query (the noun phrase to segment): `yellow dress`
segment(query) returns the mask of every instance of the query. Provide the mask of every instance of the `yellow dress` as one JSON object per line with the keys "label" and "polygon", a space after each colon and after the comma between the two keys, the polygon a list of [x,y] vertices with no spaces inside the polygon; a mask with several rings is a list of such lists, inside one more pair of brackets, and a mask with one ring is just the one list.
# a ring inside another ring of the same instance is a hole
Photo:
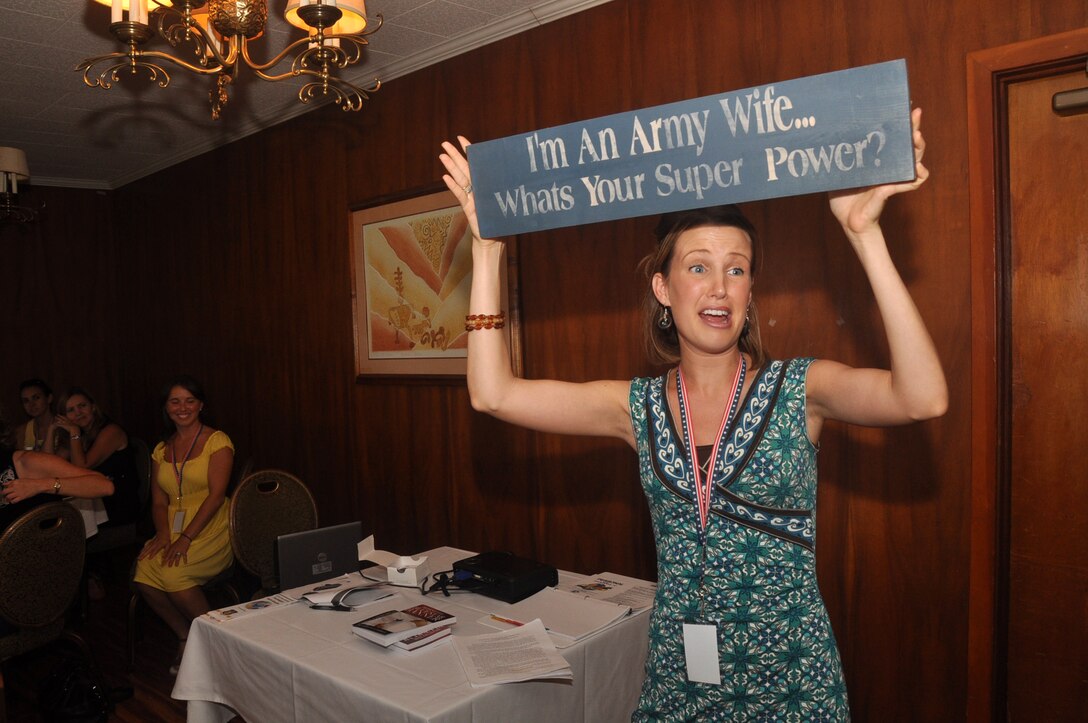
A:
{"label": "yellow dress", "polygon": [[23,450],[37,451],[40,450],[41,445],[36,438],[35,431],[35,423],[33,419],[24,426],[24,431]]}
{"label": "yellow dress", "polygon": [[[229,525],[229,499],[225,499],[223,504],[190,545],[186,563],[171,567],[163,566],[161,553],[138,561],[134,580],[168,592],[178,591],[201,585],[231,565],[233,561]],[[176,513],[180,508],[186,513],[181,529],[188,525],[208,494],[208,468],[211,455],[223,448],[235,449],[229,437],[221,431],[215,431],[207,441],[200,455],[190,459],[184,465],[182,499],[178,500],[177,480],[172,463],[165,461],[165,443],[158,443],[152,454],[152,459],[158,463],[156,483],[166,492],[170,501],[167,517],[168,524],[172,525]],[[171,542],[179,536],[178,532],[171,531]]]}

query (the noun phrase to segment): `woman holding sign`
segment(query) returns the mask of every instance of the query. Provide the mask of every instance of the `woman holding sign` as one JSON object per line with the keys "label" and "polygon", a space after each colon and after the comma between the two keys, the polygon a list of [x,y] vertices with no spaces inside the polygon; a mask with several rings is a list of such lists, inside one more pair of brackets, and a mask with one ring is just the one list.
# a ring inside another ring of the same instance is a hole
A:
{"label": "woman holding sign", "polygon": [[888,197],[918,188],[926,179],[919,110],[912,114],[917,180],[831,195],[831,207],[867,274],[888,336],[891,369],[860,369],[823,359],[768,360],[763,350],[751,292],[760,249],[755,229],[734,205],[667,213],[657,226],[658,249],[642,262],[647,273],[646,320],[651,356],[673,366],[663,377],[581,383],[519,379],[512,374],[503,334],[492,331],[504,324],[499,282],[504,244],[479,237],[469,169],[461,148],[443,143],[444,181],[460,202],[474,231],[472,289],[469,312],[468,383],[473,407],[507,421],[541,431],[618,437],[639,454],[641,481],[650,506],[657,547],[659,583],[651,624],[646,676],[634,720],[848,720],[849,710],[839,656],[816,580],[813,513],[816,496],[816,446],[823,423],[830,419],[865,425],[894,425],[941,416],[947,407],[947,385],[933,342],[889,255],[878,219]]}

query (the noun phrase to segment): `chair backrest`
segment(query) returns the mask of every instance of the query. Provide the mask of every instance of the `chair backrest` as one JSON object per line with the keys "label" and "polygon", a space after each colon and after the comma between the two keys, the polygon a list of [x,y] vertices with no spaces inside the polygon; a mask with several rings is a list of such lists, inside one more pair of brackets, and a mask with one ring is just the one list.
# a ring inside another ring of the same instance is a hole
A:
{"label": "chair backrest", "polygon": [[274,554],[275,541],[279,535],[313,529],[318,526],[317,507],[312,495],[304,483],[295,476],[280,470],[260,470],[250,474],[240,482],[231,498],[230,509],[231,542],[235,557],[241,566],[259,578],[263,589],[274,590],[278,585]]}
{"label": "chair backrest", "polygon": [[130,449],[137,473],[139,509],[136,525],[136,534],[139,539],[147,539],[155,535],[154,523],[151,518],[152,478],[152,463],[149,446],[145,440],[130,435],[128,445]]}
{"label": "chair backrest", "polygon": [[0,534],[0,616],[18,628],[37,628],[56,622],[62,618],[77,593],[83,571],[85,551],[85,531],[81,513],[70,504],[59,501],[38,506],[24,514]]}
{"label": "chair backrest", "polygon": [[132,450],[132,456],[137,472],[139,485],[138,490],[141,510],[145,508],[151,498],[151,473],[152,467],[149,446],[143,439],[130,436],[127,444]]}
{"label": "chair backrest", "polygon": [[240,460],[236,447],[234,462],[230,479],[228,483],[227,496],[231,497],[243,479],[249,476],[253,469],[253,461],[252,457],[246,457]]}

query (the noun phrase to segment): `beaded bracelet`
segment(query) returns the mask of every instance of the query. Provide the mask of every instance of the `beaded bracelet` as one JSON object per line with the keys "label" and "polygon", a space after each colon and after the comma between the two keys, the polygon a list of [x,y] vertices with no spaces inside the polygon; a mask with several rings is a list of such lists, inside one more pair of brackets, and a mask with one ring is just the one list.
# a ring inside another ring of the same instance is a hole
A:
{"label": "beaded bracelet", "polygon": [[502,329],[505,324],[505,312],[501,311],[497,314],[492,315],[488,314],[470,314],[465,316],[465,330],[469,332],[476,330],[487,329]]}

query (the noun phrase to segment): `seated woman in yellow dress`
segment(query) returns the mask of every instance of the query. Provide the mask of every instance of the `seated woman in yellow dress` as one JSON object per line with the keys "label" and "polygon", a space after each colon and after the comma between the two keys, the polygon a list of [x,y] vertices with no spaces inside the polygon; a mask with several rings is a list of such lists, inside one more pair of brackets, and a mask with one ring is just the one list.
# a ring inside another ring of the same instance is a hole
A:
{"label": "seated woman in yellow dress", "polygon": [[139,555],[134,579],[142,596],[175,633],[179,641],[178,652],[171,672],[176,674],[192,620],[210,609],[201,585],[230,566],[233,560],[229,531],[228,508],[226,495],[234,454],[233,444],[226,434],[205,425],[200,418],[205,399],[201,385],[191,378],[182,376],[166,386],[162,409],[170,432],[152,453],[153,474],[152,515],[156,533],[145,545]]}

